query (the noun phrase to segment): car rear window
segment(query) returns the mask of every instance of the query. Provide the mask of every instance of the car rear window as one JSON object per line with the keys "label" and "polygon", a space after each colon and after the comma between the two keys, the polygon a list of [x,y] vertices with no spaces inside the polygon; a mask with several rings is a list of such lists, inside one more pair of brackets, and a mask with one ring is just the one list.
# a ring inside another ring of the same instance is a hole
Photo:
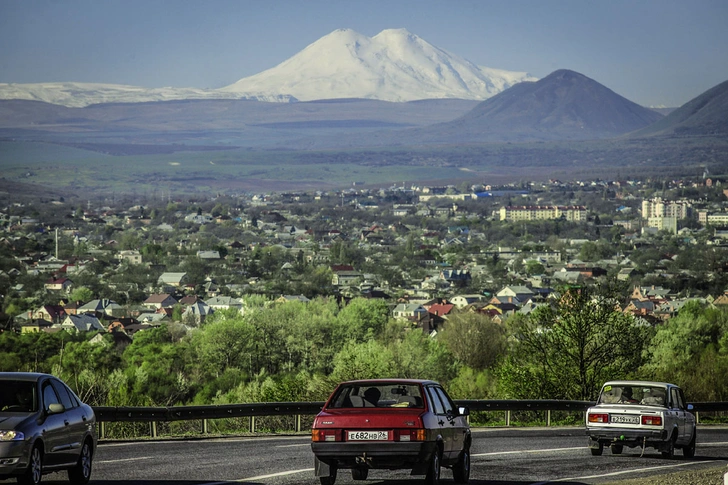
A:
{"label": "car rear window", "polygon": [[667,392],[666,387],[643,385],[605,385],[601,392],[598,403],[601,404],[636,404],[660,406],[665,406],[666,402]]}
{"label": "car rear window", "polygon": [[424,403],[419,385],[391,383],[377,383],[375,384],[356,384],[340,386],[336,394],[330,403],[329,408],[363,408],[367,407],[392,408],[424,408]]}

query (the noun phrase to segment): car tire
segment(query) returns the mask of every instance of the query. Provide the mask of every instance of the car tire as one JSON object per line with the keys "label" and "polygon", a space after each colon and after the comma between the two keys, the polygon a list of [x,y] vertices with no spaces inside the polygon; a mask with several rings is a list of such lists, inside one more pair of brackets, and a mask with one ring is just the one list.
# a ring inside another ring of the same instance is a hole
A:
{"label": "car tire", "polygon": [[601,456],[603,452],[603,444],[601,443],[599,443],[597,448],[590,448],[591,454],[594,456]]}
{"label": "car tire", "polygon": [[337,477],[337,468],[331,465],[330,469],[329,476],[324,476],[320,477],[320,484],[323,485],[334,485]]}
{"label": "car tire", "polygon": [[369,469],[367,468],[352,468],[351,472],[353,481],[354,480],[366,480],[368,476]]}
{"label": "car tire", "polygon": [[452,469],[455,482],[458,483],[464,484],[468,483],[470,475],[470,456],[469,447],[466,447],[461,453],[456,464],[454,465]]}
{"label": "car tire", "polygon": [[611,444],[610,447],[611,453],[614,455],[618,455],[622,454],[623,450],[623,445],[619,444]]}
{"label": "car tire", "polygon": [[683,447],[682,452],[684,458],[694,458],[695,454],[696,444],[696,431],[694,428],[692,438],[690,442],[687,446]]}
{"label": "car tire", "polygon": [[68,470],[69,481],[74,484],[84,485],[88,483],[90,479],[92,468],[93,453],[91,444],[87,441],[83,444],[77,464],[72,468]]}
{"label": "car tire", "polygon": [[440,480],[441,468],[441,460],[440,451],[438,447],[434,452],[429,464],[428,470],[425,477],[425,485],[438,485]]}
{"label": "car tire", "polygon": [[667,448],[662,451],[661,452],[662,457],[666,459],[674,459],[675,453],[675,442],[676,434],[674,431],[673,434],[667,445]]}
{"label": "car tire", "polygon": [[39,446],[34,446],[31,452],[29,464],[24,474],[19,476],[17,480],[20,485],[36,485],[41,483],[43,466],[43,454]]}

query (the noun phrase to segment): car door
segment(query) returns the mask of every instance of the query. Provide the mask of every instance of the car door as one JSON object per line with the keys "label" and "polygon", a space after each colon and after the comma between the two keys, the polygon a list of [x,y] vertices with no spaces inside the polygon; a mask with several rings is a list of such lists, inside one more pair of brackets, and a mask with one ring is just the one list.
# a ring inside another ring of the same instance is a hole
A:
{"label": "car door", "polygon": [[695,423],[694,415],[688,411],[686,402],[683,391],[679,388],[676,388],[677,392],[678,403],[682,413],[682,417],[680,427],[681,427],[682,443],[686,444],[691,441]]}
{"label": "car door", "polygon": [[448,435],[448,428],[446,427],[447,419],[444,405],[441,400],[439,395],[433,386],[428,386],[427,390],[430,401],[432,404],[432,411],[435,416],[437,429],[438,434],[441,436],[443,444],[443,459],[448,458],[451,451],[450,439]]}
{"label": "car door", "polygon": [[44,444],[44,466],[52,467],[62,464],[68,463],[67,421],[65,417],[64,413],[50,414],[49,408],[51,404],[62,404],[49,380],[45,380],[41,385],[41,405],[42,413],[41,434]]}
{"label": "car door", "polygon": [[65,440],[68,447],[68,459],[76,461],[80,453],[81,447],[87,428],[87,421],[89,417],[85,415],[85,411],[73,397],[65,385],[57,379],[52,379],[51,382],[59,398],[65,409],[64,413],[65,417],[64,423],[68,423],[66,426],[66,436]]}
{"label": "car door", "polygon": [[441,387],[434,388],[443,403],[445,410],[446,421],[444,425],[444,432],[447,436],[448,446],[448,459],[456,459],[462,447],[464,432],[462,424],[463,418],[459,416],[457,407]]}
{"label": "car door", "polygon": [[678,388],[672,387],[670,390],[671,411],[673,418],[678,430],[678,436],[677,443],[686,443],[685,434],[685,411]]}

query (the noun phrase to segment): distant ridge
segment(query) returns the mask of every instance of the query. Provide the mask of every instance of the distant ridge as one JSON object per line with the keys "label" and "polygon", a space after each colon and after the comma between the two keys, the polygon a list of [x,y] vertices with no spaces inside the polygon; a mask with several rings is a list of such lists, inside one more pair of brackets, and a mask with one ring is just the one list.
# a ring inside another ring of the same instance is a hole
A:
{"label": "distant ridge", "polygon": [[600,139],[618,136],[644,127],[662,118],[661,114],[630,101],[597,82],[577,72],[561,69],[536,82],[522,82],[483,102],[461,117],[450,122],[412,130],[408,135],[397,136],[403,144],[409,138],[416,143],[469,143],[515,141],[574,140]]}
{"label": "distant ridge", "polygon": [[728,135],[728,80],[712,88],[681,106],[659,121],[630,135],[632,137],[671,135]]}

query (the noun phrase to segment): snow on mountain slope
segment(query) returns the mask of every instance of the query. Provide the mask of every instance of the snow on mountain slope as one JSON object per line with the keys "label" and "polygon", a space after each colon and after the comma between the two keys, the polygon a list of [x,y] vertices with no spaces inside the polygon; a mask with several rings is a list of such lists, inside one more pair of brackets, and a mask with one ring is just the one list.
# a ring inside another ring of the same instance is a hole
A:
{"label": "snow on mountain slope", "polygon": [[72,107],[80,107],[102,103],[130,103],[193,99],[250,99],[275,102],[291,102],[323,99],[362,98],[398,102],[422,99],[445,98],[484,100],[519,82],[537,80],[523,72],[513,72],[478,66],[458,56],[449,53],[430,44],[404,29],[385,30],[370,38],[349,29],[339,29],[319,39],[297,54],[275,67],[220,89],[175,88],[171,87],[152,88],[124,85],[68,82],[27,84],[0,84],[0,99],[17,99],[41,101]]}
{"label": "snow on mountain slope", "polygon": [[253,99],[262,101],[285,102],[297,101],[289,96],[279,96],[257,95],[253,93],[227,93],[218,91],[193,88],[148,88],[126,85],[89,83],[62,82],[64,83],[4,84],[0,83],[0,99],[15,99],[39,101],[71,107],[84,107],[92,104],[109,103],[133,103],[193,99]]}
{"label": "snow on mountain slope", "polygon": [[536,79],[523,72],[513,72],[481,67],[436,47],[404,29],[385,30],[370,38],[349,29],[339,29],[313,43],[297,54],[273,68],[241,80],[220,90],[226,92],[254,92],[291,95],[302,101],[335,98],[366,98],[400,102],[421,99],[441,98],[486,99],[521,81]]}

